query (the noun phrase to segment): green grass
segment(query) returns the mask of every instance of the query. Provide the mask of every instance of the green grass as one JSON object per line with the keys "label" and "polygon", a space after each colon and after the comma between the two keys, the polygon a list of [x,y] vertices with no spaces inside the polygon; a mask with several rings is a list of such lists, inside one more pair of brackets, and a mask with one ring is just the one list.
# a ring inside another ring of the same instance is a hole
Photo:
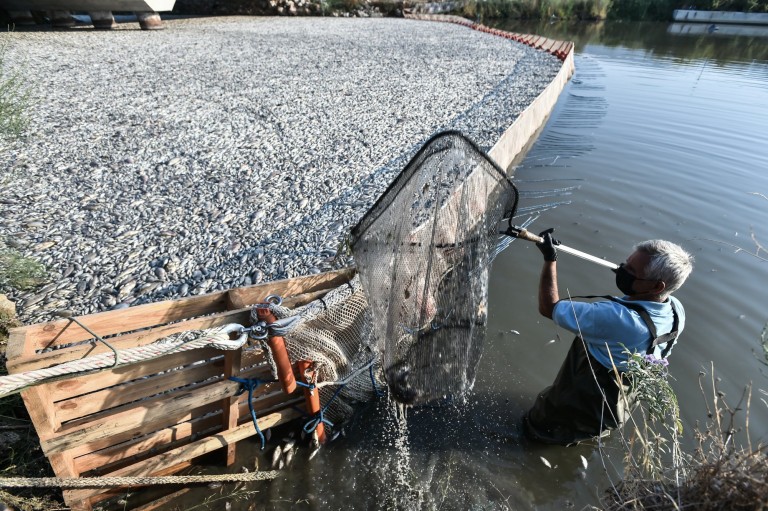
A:
{"label": "green grass", "polygon": [[4,289],[12,288],[20,290],[29,290],[41,284],[45,281],[47,274],[45,266],[38,262],[22,255],[16,250],[10,247],[0,245],[0,292]]}
{"label": "green grass", "polygon": [[0,46],[0,137],[9,138],[18,137],[26,128],[28,124],[28,118],[27,114],[31,99],[31,90],[18,69],[11,69],[7,62],[7,42]]}

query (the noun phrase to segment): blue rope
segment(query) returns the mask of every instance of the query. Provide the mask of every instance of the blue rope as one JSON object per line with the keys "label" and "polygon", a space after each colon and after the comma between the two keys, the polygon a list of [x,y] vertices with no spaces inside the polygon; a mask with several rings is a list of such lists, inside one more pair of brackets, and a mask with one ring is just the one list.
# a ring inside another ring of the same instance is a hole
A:
{"label": "blue rope", "polygon": [[[332,428],[335,425],[329,420],[324,417],[324,413],[333,401],[338,395],[345,385],[340,385],[339,387],[325,405],[321,408],[317,414],[304,425],[303,429],[308,435],[314,432],[319,424],[323,423]],[[317,387],[313,384],[309,384],[299,381],[295,382],[301,386],[308,388],[310,391],[314,391]]]}
{"label": "blue rope", "polygon": [[277,380],[262,380],[258,378],[247,378],[229,377],[229,380],[240,383],[240,387],[235,396],[241,395],[244,391],[248,390],[248,403],[250,412],[256,431],[260,438],[261,442],[261,450],[265,449],[265,438],[258,425],[256,412],[253,406],[253,391],[262,384],[277,382]]}

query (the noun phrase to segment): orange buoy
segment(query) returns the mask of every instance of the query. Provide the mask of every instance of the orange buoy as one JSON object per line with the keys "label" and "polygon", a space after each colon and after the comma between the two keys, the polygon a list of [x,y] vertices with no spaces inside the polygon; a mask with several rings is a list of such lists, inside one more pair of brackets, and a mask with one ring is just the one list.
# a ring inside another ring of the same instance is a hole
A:
{"label": "orange buoy", "polygon": [[[278,378],[281,383],[283,391],[287,394],[291,394],[295,391],[297,386],[288,354],[285,345],[283,336],[273,336],[269,335],[268,343],[277,368]],[[257,317],[259,321],[263,321],[268,325],[276,322],[276,318],[271,311],[268,303],[264,303],[256,305]]]}
{"label": "orange buoy", "polygon": [[[304,392],[306,403],[307,412],[314,417],[318,415],[321,409],[319,389],[305,387]],[[313,362],[305,360],[296,361],[296,367],[299,377],[305,384],[310,385],[315,384],[316,373],[313,369]],[[322,445],[326,442],[325,425],[319,418],[315,429],[318,440]]]}

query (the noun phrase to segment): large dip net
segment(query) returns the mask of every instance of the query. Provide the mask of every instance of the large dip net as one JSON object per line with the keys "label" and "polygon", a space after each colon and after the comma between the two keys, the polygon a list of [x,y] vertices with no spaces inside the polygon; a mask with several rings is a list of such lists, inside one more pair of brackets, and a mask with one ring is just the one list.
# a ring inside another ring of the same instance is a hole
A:
{"label": "large dip net", "polygon": [[270,307],[278,321],[291,361],[310,360],[314,363],[325,418],[339,419],[349,415],[355,402],[371,400],[385,383],[394,399],[409,406],[463,398],[473,386],[484,339],[487,314],[488,277],[489,263],[496,253],[500,220],[512,217],[518,201],[518,192],[506,174],[473,143],[458,132],[443,132],[431,138],[415,156],[351,233],[350,244],[359,274],[349,283],[332,291],[322,299],[293,310],[276,305]]}
{"label": "large dip net", "polygon": [[484,338],[487,315],[488,271],[498,238],[500,220],[513,216],[518,201],[517,190],[503,171],[474,144],[458,132],[444,132],[431,138],[352,231],[351,245],[359,276],[370,307],[375,345],[381,354],[384,376],[391,393],[399,401],[406,404],[421,404],[462,397],[472,388]]}

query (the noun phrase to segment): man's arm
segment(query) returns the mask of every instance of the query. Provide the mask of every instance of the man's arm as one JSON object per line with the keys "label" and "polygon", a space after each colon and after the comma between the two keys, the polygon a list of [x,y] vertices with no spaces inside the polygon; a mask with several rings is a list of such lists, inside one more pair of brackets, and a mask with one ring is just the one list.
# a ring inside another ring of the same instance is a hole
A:
{"label": "man's arm", "polygon": [[539,309],[540,314],[552,320],[553,312],[555,305],[559,300],[559,293],[557,283],[556,261],[545,261],[541,273],[540,277],[538,297]]}
{"label": "man's arm", "polygon": [[539,313],[551,320],[555,305],[559,300],[559,294],[557,284],[557,275],[556,266],[557,252],[555,246],[560,243],[552,238],[552,233],[554,229],[548,229],[539,234],[543,239],[543,243],[538,243],[537,246],[542,253],[544,260],[544,265],[540,277],[538,297],[539,309]]}

